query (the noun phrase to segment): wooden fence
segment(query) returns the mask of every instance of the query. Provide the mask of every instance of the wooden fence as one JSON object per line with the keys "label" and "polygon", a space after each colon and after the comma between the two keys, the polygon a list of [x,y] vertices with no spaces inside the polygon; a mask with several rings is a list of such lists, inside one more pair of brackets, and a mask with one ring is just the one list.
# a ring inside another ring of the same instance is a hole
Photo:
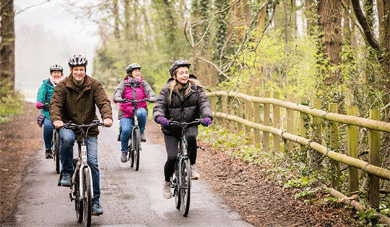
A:
{"label": "wooden fence", "polygon": [[[336,172],[340,172],[340,163],[348,164],[349,174],[349,192],[354,192],[359,191],[358,170],[359,169],[368,173],[369,179],[368,202],[371,207],[376,208],[379,206],[379,178],[387,180],[390,180],[390,170],[381,167],[380,158],[380,132],[390,132],[390,123],[380,121],[380,110],[370,110],[370,119],[357,117],[357,107],[349,107],[347,111],[348,115],[337,114],[337,104],[329,104],[329,111],[320,110],[321,106],[321,100],[313,100],[313,107],[294,103],[294,96],[289,94],[286,101],[279,100],[280,94],[274,93],[272,99],[269,92],[264,92],[264,97],[258,97],[260,92],[255,92],[253,96],[235,92],[217,91],[207,93],[210,100],[214,116],[222,126],[227,128],[232,132],[238,133],[241,131],[253,135],[253,144],[256,146],[262,145],[264,151],[270,151],[270,134],[273,134],[273,148],[274,152],[280,151],[281,138],[287,141],[285,147],[287,152],[293,149],[294,143],[300,145],[300,150],[305,147],[309,147],[328,157],[332,160]],[[367,162],[358,158],[358,127],[362,127],[368,129],[369,133],[369,161]],[[348,146],[347,155],[337,152],[339,145],[339,129],[338,124],[346,124],[348,135]],[[321,146],[321,137],[323,128],[320,122],[324,119],[331,122],[329,129],[330,147]],[[311,135],[307,135],[307,116],[310,115],[313,119],[311,123],[313,127]],[[339,175],[335,174],[332,178],[332,187],[336,188],[340,182]],[[281,120],[281,108],[285,108],[285,121]],[[294,123],[298,118],[299,124],[294,127]],[[316,151],[310,155],[319,155]]]}

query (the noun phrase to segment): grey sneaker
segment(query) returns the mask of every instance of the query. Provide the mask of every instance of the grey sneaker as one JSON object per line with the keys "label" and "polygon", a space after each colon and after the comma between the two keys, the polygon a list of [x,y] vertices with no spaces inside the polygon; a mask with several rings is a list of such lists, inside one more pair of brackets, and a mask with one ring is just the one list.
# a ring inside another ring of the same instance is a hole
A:
{"label": "grey sneaker", "polygon": [[198,180],[200,177],[199,173],[198,173],[196,165],[194,164],[195,165],[191,165],[191,179],[194,180]]}
{"label": "grey sneaker", "polygon": [[146,138],[145,133],[142,133],[141,136],[141,142],[146,142]]}
{"label": "grey sneaker", "polygon": [[127,155],[128,151],[122,151],[121,160],[121,162],[126,163],[128,159],[127,160]]}
{"label": "grey sneaker", "polygon": [[103,214],[103,210],[101,206],[98,204],[93,204],[92,209],[92,215],[97,216],[101,215]]}
{"label": "grey sneaker", "polygon": [[164,180],[163,187],[163,192],[164,198],[169,199],[172,197],[171,191],[170,182],[165,182]]}
{"label": "grey sneaker", "polygon": [[62,176],[60,183],[61,186],[65,186],[70,187],[71,185],[71,175],[67,173],[64,173]]}

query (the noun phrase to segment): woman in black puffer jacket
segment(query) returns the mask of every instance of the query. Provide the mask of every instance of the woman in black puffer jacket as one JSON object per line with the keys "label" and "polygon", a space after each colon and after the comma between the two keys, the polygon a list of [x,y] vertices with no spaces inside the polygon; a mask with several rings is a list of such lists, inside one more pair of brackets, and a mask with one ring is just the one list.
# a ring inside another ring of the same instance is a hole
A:
{"label": "woman in black puffer jacket", "polygon": [[[194,75],[189,74],[190,63],[182,60],[178,60],[173,63],[169,70],[171,77],[167,82],[158,95],[157,100],[153,109],[153,116],[155,121],[162,126],[167,153],[167,159],[164,168],[165,181],[163,185],[164,198],[171,198],[170,186],[169,184],[170,178],[173,174],[175,161],[177,156],[177,150],[181,129],[169,124],[168,119],[180,122],[190,122],[198,118],[202,118],[202,125],[206,127],[210,125],[212,121],[212,113],[210,103],[199,82]],[[192,179],[198,179],[199,177],[196,167],[197,146],[196,139],[198,132],[198,126],[192,126],[187,129],[186,136],[188,144],[188,149],[191,167]]]}

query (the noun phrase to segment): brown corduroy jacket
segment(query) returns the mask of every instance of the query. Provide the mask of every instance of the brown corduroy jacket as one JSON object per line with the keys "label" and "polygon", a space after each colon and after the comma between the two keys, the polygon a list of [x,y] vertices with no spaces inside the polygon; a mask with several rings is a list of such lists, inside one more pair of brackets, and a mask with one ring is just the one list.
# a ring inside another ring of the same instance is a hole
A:
{"label": "brown corduroy jacket", "polygon": [[[71,74],[59,83],[56,86],[50,102],[50,119],[52,123],[59,120],[63,121],[65,123],[71,121],[76,124],[91,124],[93,121],[98,119],[96,113],[96,105],[100,112],[102,119],[112,119],[112,110],[110,100],[109,100],[101,83],[97,80],[85,75],[84,84],[78,88],[74,82]],[[89,129],[88,137],[96,137],[99,133],[98,127]],[[77,129],[75,133],[79,134]]]}

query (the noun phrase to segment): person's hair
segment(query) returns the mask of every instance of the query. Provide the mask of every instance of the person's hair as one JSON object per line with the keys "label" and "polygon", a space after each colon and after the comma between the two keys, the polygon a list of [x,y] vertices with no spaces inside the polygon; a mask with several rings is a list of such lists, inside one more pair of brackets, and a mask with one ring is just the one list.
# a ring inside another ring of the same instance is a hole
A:
{"label": "person's hair", "polygon": [[[201,84],[198,80],[193,78],[189,78],[188,82],[188,86],[184,93],[185,95],[189,93],[191,90],[191,85],[195,85],[202,88],[203,89],[207,88]],[[171,98],[173,90],[176,90],[178,93],[178,85],[179,83],[174,78],[169,84],[169,97],[168,99],[170,105],[171,101]],[[176,72],[174,72],[173,75],[176,75]],[[176,69],[175,71],[177,71]]]}
{"label": "person's hair", "polygon": [[[125,80],[129,77],[132,77],[132,72],[131,72],[127,74],[126,74],[123,79],[124,80]],[[142,72],[141,74],[141,78],[143,78]]]}

